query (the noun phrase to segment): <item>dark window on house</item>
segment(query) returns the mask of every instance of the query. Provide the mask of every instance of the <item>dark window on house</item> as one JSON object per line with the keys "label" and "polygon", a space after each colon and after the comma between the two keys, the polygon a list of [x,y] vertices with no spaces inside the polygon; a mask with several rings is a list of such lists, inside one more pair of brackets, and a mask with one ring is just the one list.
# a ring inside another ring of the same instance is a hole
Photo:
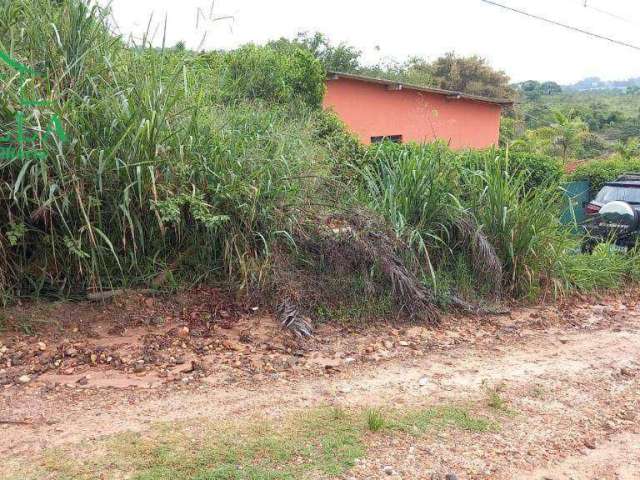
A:
{"label": "dark window on house", "polygon": [[387,136],[375,136],[371,137],[371,143],[380,143],[384,141],[388,141],[396,143],[402,143],[402,135],[391,135]]}

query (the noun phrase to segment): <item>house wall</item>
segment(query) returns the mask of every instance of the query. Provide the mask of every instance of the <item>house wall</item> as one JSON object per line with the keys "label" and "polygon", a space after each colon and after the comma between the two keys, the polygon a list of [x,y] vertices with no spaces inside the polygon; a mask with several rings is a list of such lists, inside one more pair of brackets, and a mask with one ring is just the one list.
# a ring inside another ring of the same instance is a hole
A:
{"label": "house wall", "polygon": [[463,99],[449,99],[444,95],[407,89],[397,90],[387,90],[384,85],[353,79],[339,78],[335,80],[328,80],[324,103],[325,108],[332,109],[365,144],[370,143],[370,138],[376,136],[403,135],[403,142],[413,141],[423,143],[442,139],[455,149],[474,148],[484,148],[498,144],[501,112],[500,105]]}

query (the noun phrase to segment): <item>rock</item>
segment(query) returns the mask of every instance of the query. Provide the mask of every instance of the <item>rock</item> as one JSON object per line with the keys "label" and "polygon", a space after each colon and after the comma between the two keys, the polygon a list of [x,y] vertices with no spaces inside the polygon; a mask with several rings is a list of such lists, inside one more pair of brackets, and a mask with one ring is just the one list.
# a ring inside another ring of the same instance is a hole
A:
{"label": "rock", "polygon": [[624,367],[620,369],[620,371],[621,375],[625,376],[630,377],[634,376],[634,372],[630,368]]}
{"label": "rock", "polygon": [[393,342],[389,340],[385,340],[384,342],[383,340],[383,346],[388,350],[393,348],[394,344]]}
{"label": "rock", "polygon": [[43,351],[45,351],[47,348],[47,346],[45,342],[38,342],[37,344],[38,350]]}
{"label": "rock", "polygon": [[84,377],[79,378],[76,383],[82,386],[87,385],[89,382],[89,378],[88,380],[87,376],[82,376]]}
{"label": "rock", "polygon": [[349,393],[352,391],[352,387],[349,385],[345,385],[341,387],[340,390],[341,393]]}
{"label": "rock", "polygon": [[450,473],[445,476],[445,480],[458,480],[458,478],[456,474]]}
{"label": "rock", "polygon": [[141,373],[145,371],[145,368],[144,363],[136,363],[134,366],[134,373]]}
{"label": "rock", "polygon": [[406,341],[399,341],[399,345],[405,347],[409,347],[411,345],[410,342]]}
{"label": "rock", "polygon": [[348,365],[349,364],[356,362],[356,359],[352,357],[346,357],[343,362]]}
{"label": "rock", "polygon": [[395,472],[393,468],[394,467],[389,466],[385,466],[384,465],[383,470],[385,474],[390,476],[394,474]]}
{"label": "rock", "polygon": [[74,357],[76,356],[78,352],[76,348],[72,347],[71,347],[67,349],[66,348],[65,354],[70,357]]}
{"label": "rock", "polygon": [[587,439],[584,441],[584,445],[588,448],[594,450],[592,449],[596,449],[596,443],[594,439]]}
{"label": "rock", "polygon": [[429,381],[427,377],[425,376],[424,376],[419,379],[419,384],[420,386],[424,386],[428,385]]}
{"label": "rock", "polygon": [[29,382],[30,382],[31,378],[29,375],[23,375],[19,377],[18,380],[20,383],[25,384]]}
{"label": "rock", "polygon": [[566,338],[559,338],[560,343],[565,344],[566,344],[570,341]]}
{"label": "rock", "polygon": [[178,330],[177,335],[182,338],[188,337],[189,335],[190,330],[189,329],[187,326],[183,326]]}

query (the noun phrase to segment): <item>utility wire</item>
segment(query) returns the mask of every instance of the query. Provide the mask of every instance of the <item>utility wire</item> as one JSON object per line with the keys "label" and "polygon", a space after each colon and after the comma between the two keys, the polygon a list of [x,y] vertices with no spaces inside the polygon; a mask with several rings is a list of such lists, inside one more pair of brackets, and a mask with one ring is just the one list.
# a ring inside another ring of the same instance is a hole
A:
{"label": "utility wire", "polygon": [[616,44],[640,51],[640,46],[635,45],[630,43],[618,40],[602,35],[595,33],[550,19],[521,10],[514,8],[489,0],[480,0],[481,2],[495,6],[532,18],[551,24],[562,27],[569,30],[577,32]]}
{"label": "utility wire", "polygon": [[584,2],[583,7],[591,9],[599,13],[606,15],[610,17],[630,24],[634,24],[635,23],[630,20],[631,19],[625,18],[619,15],[606,10],[601,9],[597,7],[593,6],[588,3],[588,0],[584,0]]}

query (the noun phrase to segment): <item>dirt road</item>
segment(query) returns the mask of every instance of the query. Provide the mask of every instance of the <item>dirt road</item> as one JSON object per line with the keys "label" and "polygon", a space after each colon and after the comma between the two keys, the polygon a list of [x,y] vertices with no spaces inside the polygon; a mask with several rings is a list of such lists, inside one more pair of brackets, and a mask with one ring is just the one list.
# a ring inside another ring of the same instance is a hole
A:
{"label": "dirt road", "polygon": [[[275,349],[273,344],[245,351],[225,340],[227,349],[198,356],[208,374],[198,377],[168,378],[149,370],[135,373],[88,367],[72,374],[46,373],[23,385],[9,385],[0,391],[0,420],[11,422],[0,426],[0,479],[55,446],[81,445],[123,431],[146,431],[152,423],[194,419],[211,420],[263,417],[278,419],[290,413],[321,405],[337,405],[348,409],[378,407],[383,409],[449,404],[464,405],[476,412],[489,412],[501,425],[495,432],[480,434],[451,428],[423,438],[387,435],[366,437],[367,454],[340,479],[392,478],[423,479],[453,478],[586,480],[599,479],[623,480],[640,479],[640,302],[630,297],[594,303],[521,310],[508,317],[485,319],[470,325],[470,319],[447,319],[441,329],[379,327],[356,335],[326,328],[317,335],[322,339],[302,352]],[[268,355],[270,366],[285,358],[297,359],[281,368],[243,369]],[[128,339],[149,334],[133,329]],[[101,337],[101,345],[114,343],[108,335]],[[264,317],[246,321],[256,324],[268,321]],[[284,336],[269,328],[263,334]],[[237,330],[224,332],[231,340]]]}

